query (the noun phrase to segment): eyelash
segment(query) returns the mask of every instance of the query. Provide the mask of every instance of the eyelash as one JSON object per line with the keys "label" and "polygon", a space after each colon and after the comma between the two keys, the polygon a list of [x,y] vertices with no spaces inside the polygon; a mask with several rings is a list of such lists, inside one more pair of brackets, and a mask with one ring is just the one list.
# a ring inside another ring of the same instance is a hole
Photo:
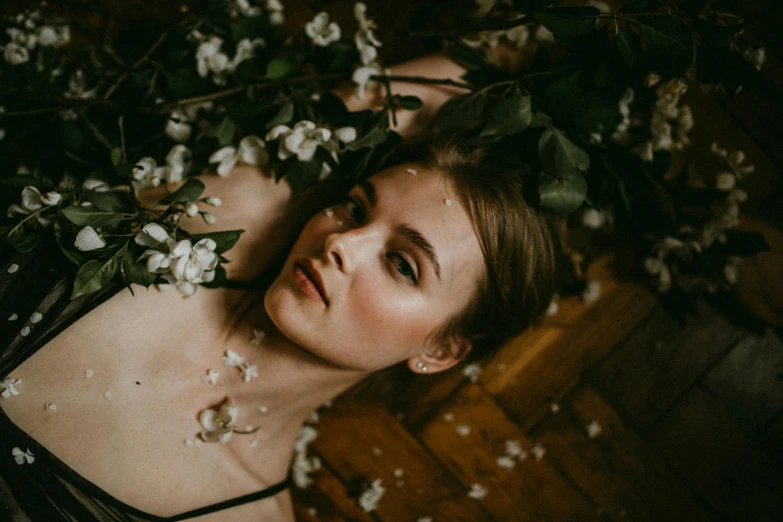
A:
{"label": "eyelash", "polygon": [[[399,274],[404,278],[415,285],[418,285],[418,280],[410,263],[405,258],[405,257],[398,253],[392,253],[391,255],[397,258],[403,262],[395,265]],[[353,196],[347,196],[342,202],[341,204],[346,210],[353,220],[358,223],[362,220],[357,219],[352,212],[347,209],[348,204],[353,203],[361,209],[362,219],[366,214],[366,212],[363,205],[359,199]],[[400,266],[405,266],[410,274],[410,276],[404,274],[399,269]]]}

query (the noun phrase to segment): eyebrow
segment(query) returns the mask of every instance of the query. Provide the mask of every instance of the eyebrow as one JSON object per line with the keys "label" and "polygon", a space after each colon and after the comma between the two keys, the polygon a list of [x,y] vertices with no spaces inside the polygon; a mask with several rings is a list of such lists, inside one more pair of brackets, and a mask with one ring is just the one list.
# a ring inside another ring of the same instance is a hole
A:
{"label": "eyebrow", "polygon": [[[436,251],[432,245],[418,230],[411,226],[403,223],[398,225],[395,230],[399,234],[406,238],[421,250],[433,266],[437,277],[440,282],[441,278],[441,270]],[[364,193],[366,198],[369,202],[372,209],[377,205],[377,192],[373,184],[368,180],[364,180],[358,184]]]}

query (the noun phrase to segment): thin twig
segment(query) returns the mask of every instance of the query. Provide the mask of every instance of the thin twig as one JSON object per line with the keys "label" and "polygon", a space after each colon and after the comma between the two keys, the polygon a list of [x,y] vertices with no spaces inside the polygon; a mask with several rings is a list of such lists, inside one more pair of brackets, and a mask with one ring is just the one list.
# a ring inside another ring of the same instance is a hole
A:
{"label": "thin twig", "polygon": [[100,143],[110,151],[113,150],[113,146],[108,140],[89,120],[84,114],[80,113],[79,116],[80,120],[91,130]]}
{"label": "thin twig", "polygon": [[124,115],[121,114],[119,117],[118,124],[120,133],[121,143],[122,160],[125,164],[127,162],[127,158],[125,140],[124,126],[123,121]]}
{"label": "thin twig", "polygon": [[130,71],[124,72],[110,88],[106,92],[103,97],[103,99],[108,99],[125,80],[129,74],[131,72],[137,69],[149,59],[151,55],[163,42],[170,32],[167,31],[162,33],[156,41],[148,50],[142,58],[141,58],[132,66]]}
{"label": "thin twig", "polygon": [[474,87],[470,84],[449,79],[440,79],[416,76],[392,75],[374,75],[369,78],[378,81],[395,81],[408,83],[427,84],[436,84],[453,86],[469,90],[474,90]]}

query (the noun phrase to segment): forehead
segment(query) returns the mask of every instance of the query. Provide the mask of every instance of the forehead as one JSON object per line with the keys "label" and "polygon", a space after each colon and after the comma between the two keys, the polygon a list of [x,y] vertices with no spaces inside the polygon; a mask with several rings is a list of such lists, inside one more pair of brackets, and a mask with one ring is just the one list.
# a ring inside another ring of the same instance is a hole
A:
{"label": "forehead", "polygon": [[[375,189],[377,201],[373,216],[386,221],[393,227],[402,223],[419,231],[435,248],[442,268],[442,278],[444,282],[456,273],[469,277],[476,276],[484,266],[479,244],[467,213],[462,207],[452,181],[441,173],[416,164],[404,164],[384,170],[370,177],[369,181]],[[409,174],[408,169],[416,170],[416,175]],[[361,188],[357,186],[356,191],[362,192]]]}

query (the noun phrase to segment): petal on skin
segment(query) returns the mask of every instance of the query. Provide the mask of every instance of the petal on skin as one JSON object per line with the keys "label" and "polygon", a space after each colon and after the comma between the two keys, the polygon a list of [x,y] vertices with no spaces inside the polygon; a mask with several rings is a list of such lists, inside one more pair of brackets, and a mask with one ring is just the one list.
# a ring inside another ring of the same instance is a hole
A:
{"label": "petal on skin", "polygon": [[228,431],[228,432],[222,434],[218,436],[218,441],[221,443],[225,443],[229,441],[233,433],[232,431]]}
{"label": "petal on skin", "polygon": [[209,443],[213,443],[218,441],[218,435],[216,431],[209,431],[205,430],[200,433],[200,436],[204,441]]}

